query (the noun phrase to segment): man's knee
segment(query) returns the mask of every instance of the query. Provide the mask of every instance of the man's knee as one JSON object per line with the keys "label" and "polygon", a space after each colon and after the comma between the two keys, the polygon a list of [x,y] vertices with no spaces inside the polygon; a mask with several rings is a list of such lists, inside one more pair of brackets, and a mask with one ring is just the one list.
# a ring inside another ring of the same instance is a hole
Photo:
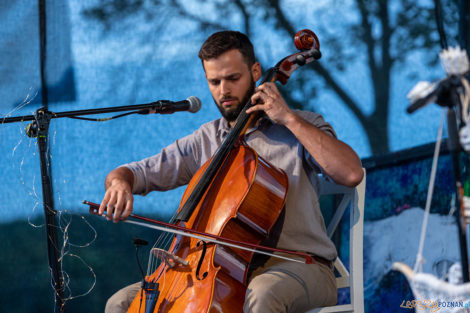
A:
{"label": "man's knee", "polygon": [[140,289],[140,283],[136,283],[119,290],[108,299],[105,309],[105,313],[125,313]]}
{"label": "man's knee", "polygon": [[305,296],[305,292],[300,292],[296,287],[295,290],[286,290],[289,288],[288,284],[283,284],[284,278],[278,273],[268,273],[270,272],[254,277],[248,286],[245,298],[244,309],[245,313],[285,312],[290,308],[295,301],[303,301],[299,298]]}
{"label": "man's knee", "polygon": [[258,313],[303,312],[314,307],[336,304],[336,288],[334,274],[330,270],[320,265],[311,266],[308,270],[289,263],[281,267],[273,267],[265,272],[254,277],[250,282],[248,286],[245,298],[244,313]]}

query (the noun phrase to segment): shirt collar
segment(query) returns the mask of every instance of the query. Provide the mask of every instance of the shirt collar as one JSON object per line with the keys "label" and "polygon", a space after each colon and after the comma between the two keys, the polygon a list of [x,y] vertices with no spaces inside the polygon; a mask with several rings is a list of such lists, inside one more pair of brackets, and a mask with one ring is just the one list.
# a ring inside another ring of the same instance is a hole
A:
{"label": "shirt collar", "polygon": [[220,120],[219,127],[217,133],[218,136],[223,138],[230,132],[230,128],[231,128],[227,120],[223,117],[221,117]]}
{"label": "shirt collar", "polygon": [[[220,120],[219,127],[217,133],[217,135],[222,137],[223,138],[230,132],[231,128],[227,120],[223,117],[221,117]],[[266,115],[262,115],[259,119],[253,128],[249,129],[246,134],[249,134],[253,132],[258,129],[262,128],[268,124],[272,124],[273,123]]]}

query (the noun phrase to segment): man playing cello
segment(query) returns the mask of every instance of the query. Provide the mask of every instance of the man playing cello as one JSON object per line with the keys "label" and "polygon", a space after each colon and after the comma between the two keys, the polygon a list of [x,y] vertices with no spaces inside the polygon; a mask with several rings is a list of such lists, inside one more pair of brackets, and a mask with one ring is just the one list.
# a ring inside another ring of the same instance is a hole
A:
{"label": "man playing cello", "polygon": [[[245,104],[251,99],[254,104],[246,113],[264,112],[263,116],[248,126],[244,141],[263,158],[286,173],[289,183],[284,215],[280,223],[275,245],[287,249],[308,252],[315,256],[315,264],[304,264],[276,259],[255,258],[251,267],[243,311],[247,313],[302,312],[315,307],[334,305],[338,301],[332,263],[337,255],[334,244],[327,236],[318,201],[318,174],[322,173],[338,184],[353,187],[361,182],[363,174],[360,158],[349,146],[338,140],[331,126],[318,113],[290,110],[274,83],[265,83],[255,88],[255,82],[261,78],[261,66],[256,61],[252,44],[244,34],[233,31],[223,31],[212,34],[202,45],[199,54],[213,99],[222,114],[222,118],[206,123],[193,133],[164,148],[160,153],[149,158],[118,167],[109,173],[105,181],[106,192],[99,211],[115,222],[125,219],[133,212],[133,194],[145,194],[153,190],[167,190],[187,184],[196,171],[211,157],[235,123],[237,117]],[[120,290],[109,299],[106,306],[106,312],[125,312],[140,288],[140,282]]]}

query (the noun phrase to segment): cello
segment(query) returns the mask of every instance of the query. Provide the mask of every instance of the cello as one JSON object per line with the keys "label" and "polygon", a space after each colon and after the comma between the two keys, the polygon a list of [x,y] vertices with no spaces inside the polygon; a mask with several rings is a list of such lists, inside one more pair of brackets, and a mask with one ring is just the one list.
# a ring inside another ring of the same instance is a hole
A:
{"label": "cello", "polygon": [[[180,234],[171,237],[170,250],[152,249],[152,256],[164,260],[154,270],[153,259],[149,263],[149,270],[140,290],[129,308],[127,312],[242,312],[248,276],[248,270],[255,251],[242,248],[247,246],[267,249],[258,245],[270,236],[272,229],[283,209],[287,195],[288,183],[287,175],[270,164],[244,143],[244,134],[248,126],[257,118],[257,114],[247,114],[246,110],[254,105],[250,100],[244,107],[238,117],[235,125],[214,155],[193,176],[184,193],[179,207],[171,223],[175,228],[188,230],[202,234],[202,238]],[[283,59],[267,72],[261,83],[279,81],[284,85],[295,69],[320,58],[319,41],[315,34],[309,30],[302,30],[297,33],[294,40],[296,46],[300,51]],[[237,242],[241,244],[226,246],[227,242]],[[307,263],[313,263],[311,257],[305,256]],[[221,239],[224,245],[208,238]],[[155,245],[162,244],[162,237]]]}

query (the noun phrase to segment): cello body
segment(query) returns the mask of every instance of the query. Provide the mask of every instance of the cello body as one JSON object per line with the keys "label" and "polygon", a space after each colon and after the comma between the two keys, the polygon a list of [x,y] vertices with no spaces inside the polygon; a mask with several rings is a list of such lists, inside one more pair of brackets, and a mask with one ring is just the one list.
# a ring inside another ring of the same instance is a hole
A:
{"label": "cello body", "polygon": [[[163,262],[152,275],[147,276],[145,280],[157,289],[150,292],[144,288],[137,294],[127,312],[184,312],[191,313],[214,312],[242,312],[247,282],[248,267],[254,252],[219,245],[212,243],[204,243],[198,239],[178,235],[173,238],[169,251],[173,254],[185,260],[189,264],[171,267]],[[283,209],[286,199],[288,182],[287,175],[264,160],[251,148],[243,145],[239,145],[230,151],[207,190],[187,222],[179,221],[180,226],[232,239],[258,244],[267,237]],[[209,159],[194,175],[187,188],[180,204],[180,210],[211,162]],[[152,302],[152,295],[156,295]]]}

